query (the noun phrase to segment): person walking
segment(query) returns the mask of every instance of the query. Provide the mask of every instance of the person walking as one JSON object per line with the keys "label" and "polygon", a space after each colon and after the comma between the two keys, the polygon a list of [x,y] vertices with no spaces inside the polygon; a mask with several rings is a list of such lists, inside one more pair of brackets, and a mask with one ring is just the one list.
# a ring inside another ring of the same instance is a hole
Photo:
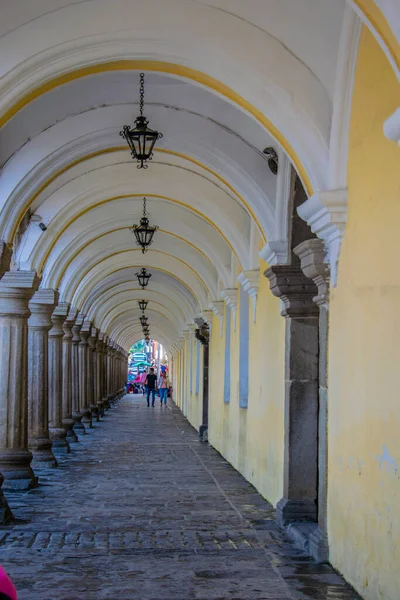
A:
{"label": "person walking", "polygon": [[142,394],[145,395],[146,389],[145,380],[146,382],[147,373],[145,368],[141,374],[141,376],[140,381],[142,389]]}
{"label": "person walking", "polygon": [[145,383],[147,390],[147,405],[149,408],[150,404],[150,394],[152,397],[152,407],[154,407],[155,401],[155,394],[157,387],[157,377],[154,373],[154,368],[150,368],[149,373],[146,377]]}
{"label": "person walking", "polygon": [[160,394],[160,404],[162,407],[163,403],[163,399],[165,406],[167,403],[167,396],[168,390],[171,386],[171,384],[166,372],[167,371],[163,371],[160,376],[159,379],[158,386]]}

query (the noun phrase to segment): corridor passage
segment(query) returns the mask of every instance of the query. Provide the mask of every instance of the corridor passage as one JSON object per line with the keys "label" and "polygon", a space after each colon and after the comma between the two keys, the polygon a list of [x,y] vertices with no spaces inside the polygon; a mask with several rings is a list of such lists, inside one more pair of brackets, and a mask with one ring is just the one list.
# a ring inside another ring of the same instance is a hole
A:
{"label": "corridor passage", "polygon": [[354,600],[358,597],[328,565],[318,566],[292,546],[276,528],[272,507],[210,446],[199,443],[197,434],[174,405],[161,408],[157,399],[155,408],[148,408],[143,397],[127,395],[72,448],[72,453],[61,460],[59,468],[40,472],[40,486],[26,494],[6,494],[18,523],[0,530],[0,561],[14,580],[21,600],[189,600],[193,599],[222,600],[301,600]]}

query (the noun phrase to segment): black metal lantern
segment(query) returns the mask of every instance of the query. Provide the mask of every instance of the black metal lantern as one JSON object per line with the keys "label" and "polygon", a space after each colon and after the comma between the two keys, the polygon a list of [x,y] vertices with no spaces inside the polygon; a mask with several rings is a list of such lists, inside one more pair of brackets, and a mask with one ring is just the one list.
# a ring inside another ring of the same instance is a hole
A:
{"label": "black metal lantern", "polygon": [[145,338],[146,343],[149,344],[150,340],[150,338],[151,337],[147,336]]}
{"label": "black metal lantern", "polygon": [[147,325],[148,317],[147,318],[144,314],[139,318],[141,319],[139,319],[142,326],[143,327]]}
{"label": "black metal lantern", "polygon": [[138,301],[139,307],[142,311],[145,311],[146,307],[147,309],[148,301],[142,300],[140,301]]}
{"label": "black metal lantern", "polygon": [[125,125],[120,133],[121,136],[124,137],[130,148],[132,157],[138,161],[138,168],[148,168],[148,165],[144,163],[152,159],[153,149],[156,141],[164,136],[160,133],[153,130],[148,127],[148,121],[143,114],[144,102],[144,73],[140,73],[140,115],[135,120],[135,127],[133,128]]}
{"label": "black metal lantern", "polygon": [[154,234],[160,228],[157,226],[152,226],[149,224],[149,220],[146,215],[146,198],[143,198],[143,216],[140,221],[140,225],[132,224],[131,230],[135,235],[137,245],[142,247],[142,253],[144,254],[152,243]]}
{"label": "black metal lantern", "polygon": [[150,332],[149,329],[143,329],[143,334],[145,337],[149,336]]}
{"label": "black metal lantern", "polygon": [[140,272],[136,273],[135,276],[137,277],[139,284],[142,288],[143,290],[148,285],[150,277],[152,276],[147,270],[146,268],[142,268]]}

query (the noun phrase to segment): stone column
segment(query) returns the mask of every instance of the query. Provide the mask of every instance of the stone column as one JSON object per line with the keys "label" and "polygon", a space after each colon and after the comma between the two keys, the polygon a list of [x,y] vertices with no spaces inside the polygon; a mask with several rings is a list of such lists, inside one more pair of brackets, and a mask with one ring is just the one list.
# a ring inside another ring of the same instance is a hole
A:
{"label": "stone column", "polygon": [[97,403],[99,415],[103,418],[104,414],[103,392],[102,383],[103,357],[103,342],[104,334],[100,331],[96,343],[96,368],[95,373],[96,389],[95,402]]}
{"label": "stone column", "polygon": [[102,383],[103,403],[107,411],[110,408],[110,404],[108,396],[108,341],[108,337],[105,335],[103,339],[103,343],[102,358],[103,362],[102,371]]}
{"label": "stone column", "polygon": [[[35,272],[18,271],[6,272],[0,282],[0,416],[0,471],[4,477],[3,489],[12,490],[26,490],[36,485],[37,480],[31,468],[32,455],[28,448],[28,403],[27,390],[28,368],[28,318],[30,314],[28,306],[29,300],[38,288],[39,280]],[[8,515],[7,506],[2,503],[3,520]]]}
{"label": "stone column", "polygon": [[111,340],[107,346],[107,380],[106,378],[107,384],[107,396],[109,404],[110,406],[110,403],[113,397],[112,390],[112,362],[113,350],[111,346],[112,343]]}
{"label": "stone column", "polygon": [[[73,428],[76,422],[72,416],[72,384],[73,380],[72,369],[72,343],[73,335],[72,331],[78,312],[74,309],[70,309],[63,323],[63,329],[64,335],[62,341],[62,424],[66,431],[66,437],[69,444],[78,442],[78,438]],[[79,426],[80,418],[78,422]]]}
{"label": "stone column", "polygon": [[42,468],[57,467],[57,462],[52,449],[52,444],[49,433],[48,404],[48,333],[52,326],[51,316],[58,299],[58,292],[50,289],[39,289],[28,304],[31,314],[28,321],[28,446],[33,455],[32,466],[36,468]]}
{"label": "stone column", "polygon": [[299,244],[294,250],[301,262],[301,267],[306,277],[314,281],[317,287],[318,293],[313,299],[319,309],[319,399],[318,422],[318,529],[311,534],[309,541],[309,552],[319,562],[327,562],[329,558],[329,550],[327,530],[327,500],[328,444],[328,361],[329,307],[329,292],[330,276],[329,267],[326,263],[327,259],[324,242],[319,239],[310,239]]}
{"label": "stone column", "polygon": [[90,332],[90,323],[85,320],[80,332],[80,341],[78,346],[79,366],[79,409],[82,416],[82,421],[81,421],[85,428],[92,428],[91,413],[88,404],[87,389],[88,369],[87,371],[88,339]]}
{"label": "stone column", "polygon": [[83,316],[77,313],[75,322],[72,328],[72,345],[71,368],[71,383],[72,405],[72,416],[74,423],[73,427],[76,432],[81,434],[85,434],[85,428],[82,422],[82,414],[80,410],[80,395],[79,384],[80,380],[79,371],[80,373],[79,364],[79,344],[81,340],[80,333],[83,323]]}
{"label": "stone column", "polygon": [[89,331],[87,355],[87,396],[88,406],[90,410],[92,419],[96,419],[96,421],[99,421],[99,416],[97,404],[95,396],[95,387],[96,389],[95,376],[94,361],[95,349],[98,332],[96,328],[92,326]]}
{"label": "stone column", "polygon": [[283,306],[282,314],[285,318],[285,383],[284,464],[283,498],[278,502],[276,516],[279,525],[285,526],[292,522],[307,521],[316,521],[317,513],[316,501],[317,497],[318,413],[318,360],[319,356],[318,325],[318,308],[312,300],[318,291],[315,284],[303,274],[299,264],[274,266],[265,271],[265,275],[269,280],[272,293],[281,299]]}
{"label": "stone column", "polygon": [[53,325],[49,332],[48,337],[49,367],[48,376],[49,396],[48,394],[49,406],[49,428],[50,438],[52,442],[52,449],[55,455],[68,453],[70,450],[69,445],[66,439],[66,431],[62,421],[63,416],[62,405],[62,340],[64,335],[63,324],[68,313],[69,307],[69,303],[60,303],[55,309],[51,317]]}

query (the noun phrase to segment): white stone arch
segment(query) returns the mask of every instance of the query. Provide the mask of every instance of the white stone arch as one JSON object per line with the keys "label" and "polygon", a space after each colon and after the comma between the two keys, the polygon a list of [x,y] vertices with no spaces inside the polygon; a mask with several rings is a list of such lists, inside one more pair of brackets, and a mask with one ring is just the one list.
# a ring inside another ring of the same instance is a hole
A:
{"label": "white stone arch", "polygon": [[[139,319],[142,313],[138,307],[133,303],[127,302],[119,306],[115,306],[100,322],[99,326],[101,330],[107,333],[111,331],[111,327],[114,327],[114,324],[122,320],[124,324],[130,321],[136,322],[140,328],[141,326]],[[150,308],[146,310],[146,315],[149,319],[150,335],[151,333],[152,323],[157,321],[161,322],[165,321],[173,326],[178,334],[183,328],[183,324],[176,319],[176,315],[172,313],[162,305],[157,305],[153,303]]]}
{"label": "white stone arch", "polygon": [[[176,75],[189,75],[188,68],[208,77],[199,76],[199,83],[208,85],[212,80],[219,82],[214,91],[225,96],[230,103],[243,99],[242,108],[249,111],[278,137],[293,159],[301,175],[311,180],[311,185],[318,189],[323,188],[327,169],[331,101],[325,89],[311,71],[270,34],[230,14],[203,5],[172,0],[160,2],[155,0],[140,5],[140,11],[133,0],[117,0],[111,5],[103,0],[97,0],[95,20],[88,2],[70,6],[38,18],[35,22],[26,24],[4,36],[0,43],[0,52],[5,44],[4,85],[0,100],[0,113],[5,115],[17,102],[21,102],[44,81],[48,82],[63,73],[63,80],[69,79],[66,73],[107,62],[138,57],[152,61],[163,61],[165,71],[172,64]],[[148,64],[147,69],[162,70],[162,65]],[[47,35],[37,36],[38,25]],[[154,13],[159,16],[159,27],[154,23]],[[207,43],[204,45],[204,32],[207,32]],[[134,30],[129,28],[130,22],[136,26]],[[18,43],[22,36],[24,44]]]}
{"label": "white stone arch", "polygon": [[197,299],[199,304],[203,309],[207,309],[210,299],[210,293],[206,286],[196,273],[181,261],[173,257],[168,257],[160,253],[150,251],[144,255],[138,252],[128,251],[107,258],[98,265],[93,268],[82,278],[76,282],[75,288],[69,287],[65,281],[60,288],[60,294],[62,298],[69,302],[74,306],[80,307],[87,293],[108,275],[120,269],[124,269],[128,267],[135,267],[137,271],[144,266],[151,272],[153,268],[170,274],[177,279],[185,282],[192,290]]}
{"label": "white stone arch", "polygon": [[[142,313],[135,298],[120,295],[122,297],[115,298],[112,305],[104,306],[101,312],[99,311],[96,319],[100,329],[104,330],[108,327],[108,323],[116,316],[128,310],[137,310],[138,319]],[[186,324],[186,320],[183,314],[179,313],[177,305],[172,304],[164,299],[159,299],[157,300],[153,300],[148,306],[145,312],[146,316],[150,316],[150,310],[156,313],[163,314],[173,322],[177,323],[178,329],[183,330]]]}
{"label": "white stone arch", "polygon": [[[77,235],[70,235],[67,230],[60,238],[58,243],[47,259],[43,276],[43,287],[58,288],[63,276],[80,269],[80,265],[91,258],[91,254],[97,257],[104,252],[104,247],[110,249],[135,247],[135,239],[130,229],[132,222],[138,218],[133,216],[132,203],[129,197],[115,203],[113,210],[117,216],[113,218],[108,216],[110,208],[106,205],[101,205],[82,216],[77,223]],[[202,263],[206,256],[211,268],[215,268],[225,287],[229,287],[231,249],[215,229],[201,217],[179,206],[162,202],[156,204],[157,210],[152,221],[162,224],[154,239],[153,248],[168,251],[184,244],[183,253],[192,256],[196,251]],[[169,243],[159,244],[166,236]],[[140,201],[138,205],[136,213],[140,210]],[[149,203],[155,213],[154,204]]]}
{"label": "white stone arch", "polygon": [[[182,310],[184,310],[189,320],[200,311],[200,305],[198,300],[193,291],[186,283],[166,272],[155,269],[151,270],[152,275],[148,287],[144,290],[140,289],[139,293],[146,299],[145,295],[152,292],[164,294],[174,302],[178,302]],[[135,284],[135,290],[137,290],[137,280],[135,276],[138,268],[129,266],[103,276],[93,287],[87,289],[85,294],[82,297],[82,302],[80,308],[83,314],[90,314],[92,319],[95,319],[96,309],[102,302],[106,295],[115,291],[128,288]]]}
{"label": "white stone arch", "polygon": [[119,306],[124,302],[130,301],[137,306],[140,300],[147,300],[149,308],[154,303],[155,305],[162,304],[172,313],[174,313],[177,320],[182,323],[182,328],[193,318],[193,314],[183,296],[176,293],[175,288],[160,285],[156,283],[152,283],[152,290],[143,290],[137,287],[135,288],[132,283],[126,283],[115,287],[118,289],[109,289],[102,294],[90,308],[87,313],[87,317],[90,321],[95,319],[99,324],[105,316],[114,306]]}
{"label": "white stone arch", "polygon": [[[251,218],[245,209],[230,194],[203,178],[186,171],[180,171],[178,180],[169,166],[158,164],[152,165],[151,180],[132,168],[131,162],[102,168],[75,179],[52,193],[40,206],[41,216],[48,225],[48,229],[43,236],[38,228],[30,230],[26,236],[26,242],[19,257],[20,264],[27,268],[41,270],[53,245],[57,254],[60,249],[56,247],[57,241],[65,231],[73,235],[78,217],[97,205],[108,203],[112,212],[111,202],[120,197],[131,197],[137,201],[136,213],[139,219],[141,214],[140,203],[144,195],[151,201],[156,199],[178,204],[201,215],[212,224],[230,244],[244,269],[248,268],[249,256],[249,237]],[[110,180],[120,182],[110,186]],[[63,237],[62,246],[69,242]]]}

